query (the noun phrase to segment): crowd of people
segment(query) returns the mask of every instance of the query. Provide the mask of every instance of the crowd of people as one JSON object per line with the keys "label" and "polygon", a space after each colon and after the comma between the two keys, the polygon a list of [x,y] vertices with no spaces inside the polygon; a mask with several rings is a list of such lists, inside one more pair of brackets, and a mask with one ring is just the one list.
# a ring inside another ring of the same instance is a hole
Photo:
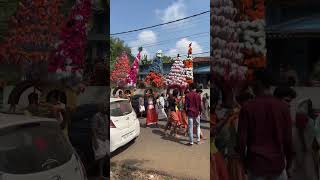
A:
{"label": "crowd of people", "polygon": [[[195,133],[197,137],[196,142],[200,144],[203,142],[200,140],[206,140],[201,130],[200,121],[203,120],[209,121],[210,119],[209,115],[210,107],[210,98],[208,94],[203,92],[200,88],[197,88],[195,84],[191,84],[188,89],[184,90],[178,89],[172,89],[165,93],[161,93],[155,92],[151,89],[146,90],[146,94],[139,98],[139,108],[140,116],[146,112],[146,127],[155,127],[159,128],[158,123],[159,119],[165,119],[167,122],[164,128],[164,136],[173,136],[179,139],[181,135],[184,136],[189,137],[189,141],[188,145],[192,145],[194,143],[193,136]],[[125,91],[125,93],[120,90],[117,97],[131,100],[132,97],[130,92]]]}
{"label": "crowd of people", "polygon": [[193,145],[193,137],[194,131],[196,131],[197,139],[197,143],[201,144],[201,141],[206,139],[201,131],[200,124],[200,120],[209,120],[209,95],[205,93],[201,99],[202,90],[196,89],[195,85],[190,85],[190,89],[183,91],[174,88],[172,92],[158,94],[153,92],[152,89],[148,90],[145,96],[140,98],[139,103],[139,111],[146,111],[147,116],[146,119],[146,126],[149,127],[154,125],[158,127],[159,114],[163,115],[167,122],[164,129],[164,134],[167,136],[173,136],[179,139],[180,135],[180,131],[184,136],[189,136],[189,145]]}
{"label": "crowd of people", "polygon": [[315,112],[310,98],[306,98],[298,101],[296,110],[292,113],[292,106],[292,102],[297,96],[295,90],[287,84],[276,87],[274,91],[271,90],[272,80],[268,72],[264,70],[257,70],[254,74],[254,79],[252,84],[245,90],[236,95],[230,109],[223,109],[219,103],[220,96],[219,89],[216,87],[213,92],[211,111],[211,180],[284,180],[289,179],[298,180],[302,179],[315,180],[319,180],[319,162],[320,118]]}

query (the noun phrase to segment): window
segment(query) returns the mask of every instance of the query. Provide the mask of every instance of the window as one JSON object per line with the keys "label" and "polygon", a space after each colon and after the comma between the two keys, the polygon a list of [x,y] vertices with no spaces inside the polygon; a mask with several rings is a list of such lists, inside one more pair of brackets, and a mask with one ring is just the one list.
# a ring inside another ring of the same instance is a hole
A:
{"label": "window", "polygon": [[132,107],[129,101],[125,100],[121,101],[113,102],[110,103],[110,116],[116,117],[123,116],[130,114],[132,111]]}
{"label": "window", "polygon": [[33,123],[20,126],[16,126],[2,130],[0,130],[0,172],[3,172],[13,174],[23,174],[34,173],[48,170],[63,165],[71,159],[73,152],[71,145],[66,140],[57,124],[53,122],[44,122],[42,123]]}

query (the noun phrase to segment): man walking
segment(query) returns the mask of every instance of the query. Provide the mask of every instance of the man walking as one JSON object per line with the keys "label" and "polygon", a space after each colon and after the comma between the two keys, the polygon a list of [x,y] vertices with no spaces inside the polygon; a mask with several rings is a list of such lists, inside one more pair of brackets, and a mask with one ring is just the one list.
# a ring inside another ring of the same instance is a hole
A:
{"label": "man walking", "polygon": [[287,170],[290,168],[292,159],[292,128],[289,108],[286,104],[273,97],[270,91],[271,82],[269,74],[264,70],[259,70],[254,73],[255,79],[253,89],[256,96],[254,100],[250,101],[243,105],[240,112],[238,129],[239,137],[238,135],[239,150],[249,174],[248,175],[248,180],[285,180],[285,167]]}
{"label": "man walking", "polygon": [[200,115],[202,110],[201,107],[201,99],[200,95],[196,92],[196,88],[194,84],[191,84],[190,87],[190,94],[189,92],[186,96],[186,109],[188,117],[188,121],[189,139],[189,144],[187,145],[193,145],[193,126],[195,122],[196,128],[197,140],[197,144],[200,144]]}

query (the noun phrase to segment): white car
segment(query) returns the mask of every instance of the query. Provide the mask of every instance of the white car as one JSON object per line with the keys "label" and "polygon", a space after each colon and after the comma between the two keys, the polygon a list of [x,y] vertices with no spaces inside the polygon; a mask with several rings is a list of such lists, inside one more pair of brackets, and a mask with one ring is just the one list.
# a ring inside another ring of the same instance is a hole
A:
{"label": "white car", "polygon": [[140,123],[135,112],[132,107],[130,102],[126,99],[114,98],[110,98],[110,152],[113,152],[120,147],[123,146],[136,138],[140,135]]}
{"label": "white car", "polygon": [[0,114],[0,180],[76,180],[86,180],[87,178],[82,163],[69,142],[65,138],[56,120],[37,117],[28,117],[21,115]]}

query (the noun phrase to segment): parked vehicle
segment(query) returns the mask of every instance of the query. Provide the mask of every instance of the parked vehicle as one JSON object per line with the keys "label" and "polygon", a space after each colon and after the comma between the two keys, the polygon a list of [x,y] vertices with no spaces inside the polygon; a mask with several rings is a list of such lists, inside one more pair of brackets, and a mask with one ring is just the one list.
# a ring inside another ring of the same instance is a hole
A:
{"label": "parked vehicle", "polygon": [[28,179],[33,180],[56,179],[72,180],[76,179],[81,180],[87,180],[86,173],[79,157],[71,145],[66,139],[61,130],[56,120],[52,119],[36,117],[27,117],[22,115],[4,114],[0,113],[0,180],[24,180]]}
{"label": "parked vehicle", "polygon": [[114,98],[110,98],[110,152],[113,152],[120,147],[128,143],[138,137],[140,133],[140,123],[135,112],[132,107],[130,103],[127,99]]}
{"label": "parked vehicle", "polygon": [[[92,125],[92,121],[91,121],[93,117],[98,111],[98,105],[96,104],[83,104],[85,105],[78,106],[75,112],[72,114],[71,119],[71,124],[69,130],[69,136],[71,143],[79,155],[85,167],[88,176],[93,176],[95,175],[98,168],[96,167],[97,165],[95,161],[93,148],[92,143],[92,133],[91,129]],[[105,169],[109,169],[109,158],[105,158],[108,159],[106,163],[105,164]],[[105,177],[109,177],[109,172],[106,171]]]}

